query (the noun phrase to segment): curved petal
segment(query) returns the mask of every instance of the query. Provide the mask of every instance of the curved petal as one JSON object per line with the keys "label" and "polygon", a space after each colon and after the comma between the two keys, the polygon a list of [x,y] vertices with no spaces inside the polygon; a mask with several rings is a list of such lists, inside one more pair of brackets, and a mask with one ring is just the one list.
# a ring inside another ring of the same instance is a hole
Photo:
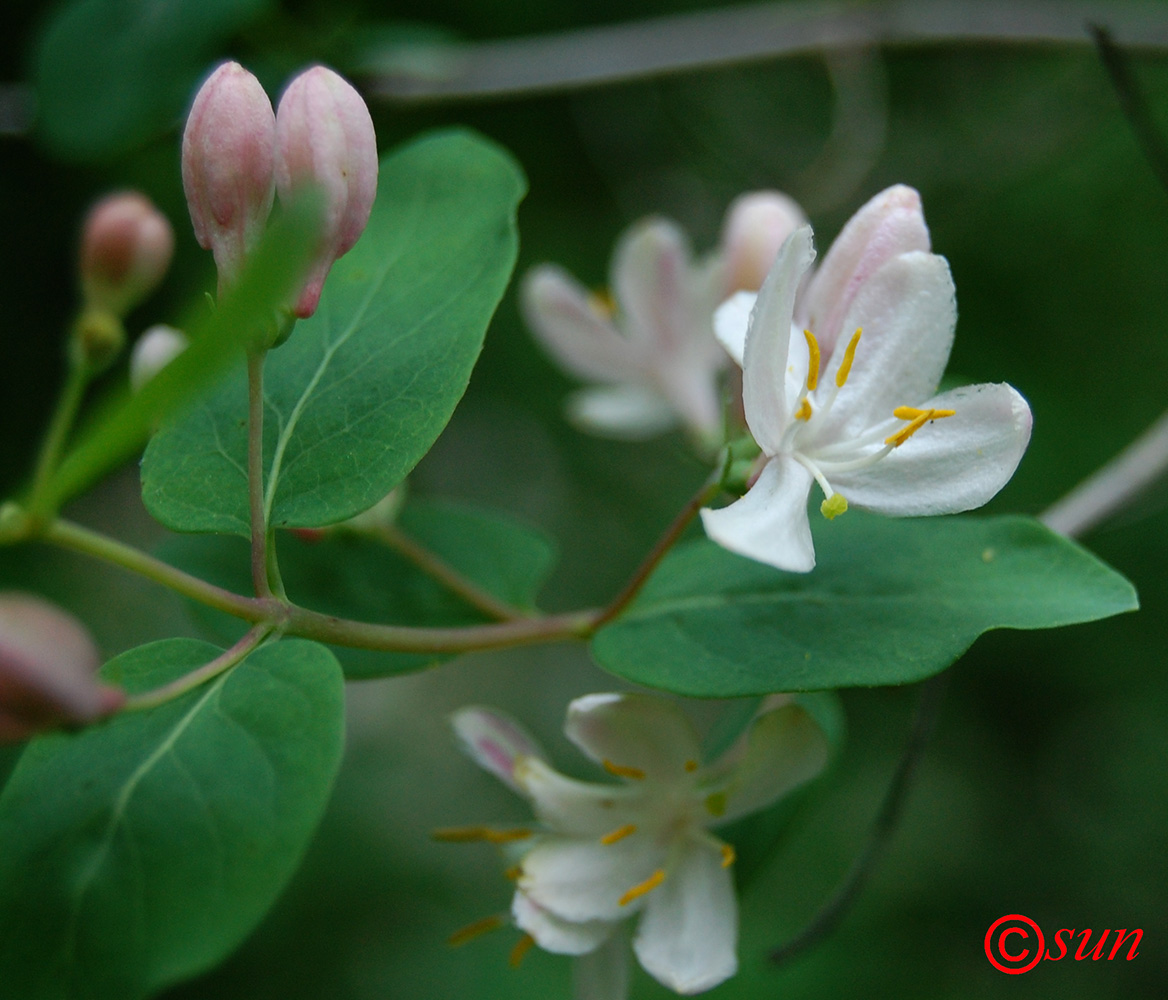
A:
{"label": "curved petal", "polygon": [[565,404],[568,419],[581,430],[603,436],[628,440],[643,440],[666,432],[677,424],[677,415],[670,403],[658,393],[646,387],[627,383],[616,385],[585,388],[569,395]]}
{"label": "curved petal", "polygon": [[610,278],[613,293],[625,319],[626,332],[644,362],[676,357],[685,352],[694,320],[690,313],[691,252],[685,234],[673,222],[660,218],[649,218],[636,223],[623,234],[614,252]]}
{"label": "curved petal", "polygon": [[788,237],[762,287],[752,311],[743,354],[743,400],[747,424],[759,446],[770,456],[778,453],[786,429],[792,418],[785,386],[794,302],[799,285],[814,259],[812,233],[810,227],[801,227]]}
{"label": "curved petal", "polygon": [[720,445],[722,419],[717,374],[723,365],[723,355],[711,339],[711,344],[719,353],[713,360],[698,357],[695,353],[673,365],[667,366],[657,373],[659,383],[667,399],[689,429],[700,439],[709,441],[714,448]]}
{"label": "curved petal", "polygon": [[814,568],[815,560],[806,505],[813,477],[806,468],[791,458],[784,456],[768,461],[756,482],[744,496],[729,506],[715,510],[706,508],[701,511],[703,526],[711,539],[728,550],[788,571],[807,572]]}
{"label": "curved petal", "polygon": [[829,249],[800,302],[800,322],[815,333],[825,354],[830,354],[839,339],[845,317],[861,285],[888,261],[902,253],[930,250],[930,238],[924,219],[919,195],[914,189],[897,184],[876,195],[851,218]]}
{"label": "curved petal", "polygon": [[629,942],[623,930],[618,926],[603,944],[595,950],[577,958],[573,964],[573,1000],[627,1000],[629,988],[630,956]]}
{"label": "curved petal", "polygon": [[833,482],[850,502],[892,516],[914,516],[955,513],[976,508],[989,501],[1011,478],[1028,444],[1033,417],[1024,398],[1008,384],[983,384],[949,391],[920,404],[920,408],[953,409],[956,415],[926,424],[901,446],[867,469],[834,475]]}
{"label": "curved petal", "polygon": [[[886,264],[862,286],[848,314],[845,330],[863,329],[850,372],[831,409],[815,427],[816,440],[833,440],[850,437],[889,418],[896,406],[913,406],[936,391],[951,349],[956,318],[955,290],[946,260],[938,255],[915,252],[900,255]],[[841,338],[821,379],[831,392],[847,346]]]}
{"label": "curved petal", "polygon": [[599,921],[570,922],[557,917],[521,891],[517,891],[513,898],[511,911],[514,922],[522,930],[531,935],[539,946],[549,952],[577,956],[589,953],[600,947],[611,935],[615,925],[611,922]]}
{"label": "curved petal", "polygon": [[693,769],[700,754],[700,741],[689,718],[676,703],[660,696],[631,693],[605,693],[579,697],[569,704],[564,730],[567,737],[589,757],[600,764],[605,762],[641,772],[643,782],[667,782],[681,779]]}
{"label": "curved petal", "polygon": [[477,764],[497,777],[514,790],[523,794],[523,789],[515,778],[516,764],[522,759],[536,759],[545,756],[536,741],[518,722],[502,713],[482,707],[470,706],[459,710],[451,716],[451,724],[460,746]]}
{"label": "curved petal", "polygon": [[758,292],[739,291],[722,303],[717,309],[714,315],[714,325],[715,335],[718,341],[738,366],[742,367],[743,363],[747,332],[751,314],[758,297]]}
{"label": "curved petal", "polygon": [[663,985],[683,995],[702,992],[733,976],[737,970],[736,956],[738,917],[731,872],[723,866],[721,855],[710,844],[696,839],[688,842],[662,884],[649,895],[634,941],[634,950],[642,966]]}
{"label": "curved petal", "polygon": [[761,286],[786,238],[797,228],[808,223],[799,205],[785,194],[770,189],[743,194],[734,200],[727,211],[719,244],[725,259],[725,293],[741,289],[755,290]]}
{"label": "curved petal", "polygon": [[526,322],[543,346],[562,368],[580,379],[619,382],[629,378],[631,366],[635,368],[633,349],[627,340],[600,314],[590,300],[588,291],[565,271],[553,265],[542,265],[527,273],[523,281],[520,293],[521,308]]}
{"label": "curved petal", "polygon": [[718,793],[724,808],[716,820],[720,823],[729,822],[766,807],[794,788],[814,778],[825,767],[829,752],[826,736],[807,712],[798,705],[789,704],[758,715],[742,739],[709,769],[713,782],[707,785],[704,774],[701,786],[705,796]]}
{"label": "curved petal", "polygon": [[517,760],[514,772],[515,785],[520,792],[530,798],[540,823],[559,833],[576,836],[600,837],[630,823],[641,823],[646,815],[644,789],[635,786],[581,782],[564,776],[537,757],[524,757]]}
{"label": "curved petal", "polygon": [[613,844],[604,844],[593,838],[548,837],[543,839],[523,857],[518,887],[536,903],[563,919],[575,922],[594,920],[614,921],[622,919],[637,911],[643,904],[644,896],[621,906],[621,900],[631,888],[641,885],[664,863],[665,851],[651,837],[634,834]]}

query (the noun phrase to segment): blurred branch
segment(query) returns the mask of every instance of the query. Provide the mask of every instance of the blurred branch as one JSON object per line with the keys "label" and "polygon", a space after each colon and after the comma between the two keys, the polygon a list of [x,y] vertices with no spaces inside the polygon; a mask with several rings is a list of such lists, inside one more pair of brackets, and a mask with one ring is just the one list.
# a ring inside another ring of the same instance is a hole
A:
{"label": "blurred branch", "polygon": [[1091,44],[1086,23],[1106,23],[1123,46],[1168,50],[1168,12],[1164,5],[1145,0],[893,0],[863,4],[798,0],[788,3],[765,3],[529,37],[471,44],[393,45],[371,54],[363,66],[372,95],[399,102],[485,98],[582,87],[780,57],[878,45],[917,46],[964,42],[1008,44]]}

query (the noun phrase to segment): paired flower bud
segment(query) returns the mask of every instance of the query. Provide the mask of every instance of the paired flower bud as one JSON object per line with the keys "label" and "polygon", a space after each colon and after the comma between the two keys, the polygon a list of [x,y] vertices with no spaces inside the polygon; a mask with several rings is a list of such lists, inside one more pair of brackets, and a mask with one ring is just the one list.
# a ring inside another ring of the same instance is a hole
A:
{"label": "paired flower bud", "polygon": [[376,192],[378,167],[375,136],[369,112],[357,91],[333,71],[316,65],[290,82],[275,114],[259,82],[237,63],[226,63],[213,73],[195,97],[183,139],[183,183],[199,244],[213,252],[220,275],[220,291],[235,279],[248,252],[253,248],[265,226],[276,189],[286,204],[308,187],[321,189],[325,198],[325,219],[318,250],[305,284],[293,308],[296,315],[305,319],[315,311],[324,281],[334,261],[353,246],[366,226]]}
{"label": "paired flower bud", "polygon": [[80,274],[86,308],[99,309],[119,318],[124,316],[160,283],[170,264],[174,247],[174,235],[170,223],[145,195],[130,190],[107,196],[92,206],[83,226],[80,256]]}

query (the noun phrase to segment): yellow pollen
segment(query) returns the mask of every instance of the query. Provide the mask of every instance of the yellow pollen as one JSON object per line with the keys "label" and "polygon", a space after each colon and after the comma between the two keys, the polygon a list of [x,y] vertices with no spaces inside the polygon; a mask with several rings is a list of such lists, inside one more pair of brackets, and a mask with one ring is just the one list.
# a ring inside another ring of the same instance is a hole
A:
{"label": "yellow pollen", "polygon": [[831,520],[847,511],[848,505],[846,498],[837,492],[832,494],[832,496],[824,499],[820,506],[821,513],[826,519]]}
{"label": "yellow pollen", "polygon": [[588,298],[589,303],[595,313],[603,319],[612,319],[616,311],[616,303],[608,288],[601,288],[589,293]]}
{"label": "yellow pollen", "polygon": [[816,390],[820,363],[820,349],[816,339],[810,330],[805,329],[804,334],[809,350],[809,365],[807,377],[807,387],[809,391]]}
{"label": "yellow pollen", "polygon": [[520,865],[516,865],[509,868],[504,871],[504,877],[511,881],[517,881],[522,874],[522,868]]}
{"label": "yellow pollen", "polygon": [[795,414],[795,419],[803,421],[810,420],[813,410],[808,400],[805,396],[801,401],[799,406]]}
{"label": "yellow pollen", "polygon": [[483,826],[471,827],[439,828],[433,831],[432,835],[435,840],[458,843],[483,841],[495,844],[500,844],[518,840],[526,839],[532,836],[532,830],[523,828],[511,829],[496,829]]}
{"label": "yellow pollen", "polygon": [[736,853],[733,847],[728,844],[723,844],[721,848],[722,860],[722,868],[728,868],[736,861]]}
{"label": "yellow pollen", "polygon": [[600,838],[600,842],[605,845],[611,845],[635,833],[637,829],[636,825],[632,824],[627,824],[616,829],[605,835]]}
{"label": "yellow pollen", "polygon": [[616,764],[606,758],[602,763],[604,769],[615,776],[627,778],[635,780],[643,780],[645,777],[645,772],[641,769],[634,767],[620,765]]}
{"label": "yellow pollen", "polygon": [[[937,409],[919,410],[908,407],[898,407],[893,414],[899,419],[909,419],[909,423],[899,431],[885,439],[885,444],[894,447],[899,447],[928,422],[954,415],[955,410],[941,410]],[[909,418],[908,412],[915,414]]]}
{"label": "yellow pollen", "polygon": [[649,878],[626,891],[619,899],[619,905],[624,906],[657,888],[665,879],[665,870],[657,869]]}
{"label": "yellow pollen", "polygon": [[535,942],[534,938],[529,934],[525,933],[514,946],[510,953],[508,961],[509,966],[514,969],[519,968],[525,956]]}
{"label": "yellow pollen", "polygon": [[506,919],[502,915],[496,914],[476,921],[454,932],[447,940],[447,944],[452,947],[458,947],[485,934],[500,928],[506,923]]}
{"label": "yellow pollen", "polygon": [[855,354],[862,332],[862,328],[857,328],[845,352],[844,357],[838,370],[835,379],[837,387],[843,387],[847,380],[854,361]]}
{"label": "yellow pollen", "polygon": [[691,773],[698,769],[699,765],[697,761],[692,759],[686,761],[684,765],[685,771]]}

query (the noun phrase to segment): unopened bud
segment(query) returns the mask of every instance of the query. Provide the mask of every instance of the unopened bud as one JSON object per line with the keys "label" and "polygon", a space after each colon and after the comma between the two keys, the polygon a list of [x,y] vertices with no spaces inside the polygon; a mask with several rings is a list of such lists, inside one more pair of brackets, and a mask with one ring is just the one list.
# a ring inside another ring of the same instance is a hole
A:
{"label": "unopened bud", "polygon": [[123,348],[125,341],[125,332],[120,317],[102,307],[89,307],[82,310],[73,326],[72,353],[73,363],[87,370],[92,377],[108,367]]}
{"label": "unopened bud", "polygon": [[248,252],[256,245],[266,226],[274,198],[275,120],[270,101],[257,79],[237,63],[228,61],[211,74],[196,95],[185,127],[182,148],[182,179],[196,237],[201,246],[212,251],[219,274],[220,292],[237,277]]}
{"label": "unopened bud", "polygon": [[733,202],[727,212],[721,241],[726,267],[726,283],[724,291],[727,296],[739,290],[755,291],[760,288],[784,241],[793,231],[807,222],[798,204],[785,195],[771,190],[743,194]]}
{"label": "unopened bud", "polygon": [[95,677],[100,655],[84,626],[68,613],[46,601],[30,595],[9,592],[0,595],[0,743],[25,739],[38,731],[62,724],[91,722],[118,709],[124,699],[118,690],[100,685]]}
{"label": "unopened bud", "polygon": [[163,368],[186,349],[188,341],[182,332],[164,324],[158,324],[147,329],[136,342],[131,352],[129,370],[130,383],[132,391],[137,392]]}
{"label": "unopened bud", "polygon": [[376,194],[378,165],[374,128],[365,102],[353,87],[333,71],[317,65],[296,77],[287,87],[280,100],[276,116],[276,182],[282,202],[289,203],[305,188],[319,188],[325,197],[325,216],[319,251],[293,311],[303,319],[315,312],[324,282],[334,261],[350,250],[366,227]]}
{"label": "unopened bud", "polygon": [[121,192],[102,199],[90,209],[83,227],[80,257],[80,272],[83,295],[88,306],[103,309],[121,318],[158,285],[168,269],[174,249],[174,235],[170,223],[145,195],[135,192]]}

